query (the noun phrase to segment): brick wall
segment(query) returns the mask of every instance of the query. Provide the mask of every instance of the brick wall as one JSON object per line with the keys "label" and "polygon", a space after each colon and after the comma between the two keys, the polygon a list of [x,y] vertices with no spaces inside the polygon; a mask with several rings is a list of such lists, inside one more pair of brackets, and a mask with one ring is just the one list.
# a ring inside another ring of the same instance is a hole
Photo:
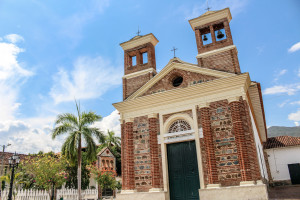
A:
{"label": "brick wall", "polygon": [[154,75],[151,73],[147,73],[133,78],[127,79],[123,79],[123,98],[124,100],[134,93],[136,91],[152,78]]}
{"label": "brick wall", "polygon": [[[187,71],[178,69],[175,69],[171,71],[159,81],[151,87],[148,91],[143,94],[143,96],[155,93],[173,89],[177,88],[181,88],[188,87],[188,86],[216,79],[216,77]],[[183,77],[183,81],[181,85],[177,87],[174,87],[172,83],[173,79],[177,77],[177,76],[181,76]]]}
{"label": "brick wall", "polygon": [[237,53],[236,49],[232,49],[230,50],[224,51],[220,53],[214,54],[210,56],[203,58],[198,58],[198,62],[199,66],[211,69],[213,69],[226,72],[237,73],[237,74],[240,73],[240,69],[238,60]]}
{"label": "brick wall", "polygon": [[[219,101],[210,103],[209,108],[201,109],[197,109],[198,126],[203,128],[204,138],[200,139],[203,169],[205,185],[215,183],[219,183],[223,186],[230,186],[239,185],[240,181],[255,180],[261,180],[260,172],[252,126],[247,103],[247,102],[242,100],[230,103],[226,100]],[[214,165],[216,165],[217,180],[215,180],[213,176],[214,172]],[[202,120],[208,121],[208,116],[210,119],[210,127]],[[213,154],[216,159],[211,159]],[[208,132],[211,132],[211,136],[209,136]],[[213,146],[214,149],[208,149]],[[234,112],[234,116],[232,116],[232,112]]]}

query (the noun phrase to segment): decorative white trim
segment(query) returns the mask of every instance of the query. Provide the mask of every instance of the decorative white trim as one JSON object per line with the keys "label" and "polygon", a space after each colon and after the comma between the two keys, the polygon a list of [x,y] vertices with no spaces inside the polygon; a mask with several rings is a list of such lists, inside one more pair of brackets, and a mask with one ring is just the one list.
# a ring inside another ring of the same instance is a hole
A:
{"label": "decorative white trim", "polygon": [[130,122],[134,122],[134,118],[127,118],[126,120],[125,118],[125,123]]}
{"label": "decorative white trim", "polygon": [[121,194],[130,194],[138,192],[135,190],[121,190]]}
{"label": "decorative white trim", "polygon": [[164,191],[160,188],[153,188],[149,189],[149,192],[160,192]]}
{"label": "decorative white trim", "polygon": [[187,114],[185,113],[177,113],[179,114],[175,114],[171,116],[167,119],[163,125],[163,133],[168,133],[168,130],[170,126],[175,120],[182,119],[188,122],[191,127],[191,129],[194,129],[193,119]]}
{"label": "decorative white trim", "polygon": [[176,132],[170,133],[166,133],[162,136],[165,138],[174,137],[184,135],[189,135],[195,132],[194,130],[187,130],[185,131]]}
{"label": "decorative white trim", "polygon": [[151,33],[143,36],[138,37],[137,35],[136,37],[131,39],[131,40],[121,43],[120,45],[123,49],[124,51],[147,43],[152,43],[154,46],[159,42],[157,38]]}
{"label": "decorative white trim", "polygon": [[253,181],[241,181],[240,184],[240,186],[251,186],[255,185],[255,182]]}
{"label": "decorative white trim", "polygon": [[164,140],[165,145],[166,144],[171,143],[183,142],[184,141],[195,140],[195,136],[194,133],[190,133],[192,134],[181,135],[177,137],[178,136],[174,137],[169,137],[169,138]]}
{"label": "decorative white trim", "polygon": [[156,113],[151,113],[153,114],[148,114],[148,118],[158,118],[158,114]]}
{"label": "decorative white trim", "polygon": [[189,20],[189,22],[193,30],[195,31],[195,28],[206,24],[211,22],[216,21],[225,18],[229,19],[228,20],[228,22],[230,22],[232,18],[229,8],[227,8],[217,11],[209,11],[198,17],[193,19]]}
{"label": "decorative white trim", "polygon": [[216,54],[226,51],[233,49],[236,49],[236,46],[235,45],[232,45],[218,49],[210,51],[203,53],[197,55],[196,58],[203,58]]}
{"label": "decorative white trim", "polygon": [[156,70],[152,68],[150,68],[136,72],[125,75],[121,78],[125,79],[128,79],[143,75],[149,73],[156,73]]}
{"label": "decorative white trim", "polygon": [[199,109],[207,107],[209,107],[209,104],[211,103],[207,102],[203,102],[198,105]]}
{"label": "decorative white trim", "polygon": [[211,189],[220,188],[221,187],[220,184],[208,184],[206,187],[206,189]]}

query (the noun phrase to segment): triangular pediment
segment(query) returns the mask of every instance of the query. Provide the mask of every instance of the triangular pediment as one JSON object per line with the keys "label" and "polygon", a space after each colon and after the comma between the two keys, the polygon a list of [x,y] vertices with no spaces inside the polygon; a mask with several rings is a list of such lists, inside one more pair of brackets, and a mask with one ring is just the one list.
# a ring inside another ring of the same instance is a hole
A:
{"label": "triangular pediment", "polygon": [[[236,74],[225,72],[210,69],[201,67],[197,66],[199,65],[189,63],[182,61],[178,58],[175,58],[170,60],[168,64],[156,75],[138,90],[126,99],[128,100],[136,98],[142,96],[150,95],[155,93],[162,92],[179,88],[188,87],[195,84],[200,84],[204,82],[211,81],[215,79],[226,78],[232,76],[236,76]],[[183,77],[183,82],[178,87],[174,87],[172,83],[173,79],[177,77]]]}
{"label": "triangular pediment", "polygon": [[112,153],[108,147],[106,147],[102,149],[97,155],[99,157],[114,157],[113,153]]}

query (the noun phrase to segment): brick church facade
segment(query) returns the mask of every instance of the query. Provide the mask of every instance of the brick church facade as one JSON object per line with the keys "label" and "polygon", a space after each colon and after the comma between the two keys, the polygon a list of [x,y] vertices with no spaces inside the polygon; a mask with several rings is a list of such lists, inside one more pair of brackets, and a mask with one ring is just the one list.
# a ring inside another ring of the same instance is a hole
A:
{"label": "brick church facade", "polygon": [[[253,199],[268,199],[267,191],[265,183],[268,179],[262,147],[262,143],[266,141],[267,136],[265,118],[260,84],[250,79],[249,72],[242,73],[239,65],[237,49],[233,42],[229,23],[232,18],[229,8],[217,11],[209,11],[189,22],[195,34],[198,52],[197,57],[197,64],[188,63],[176,58],[171,59],[167,65],[157,74],[156,70],[155,47],[158,41],[153,34],[137,36],[126,42],[120,44],[124,51],[123,101],[113,105],[120,112],[121,120],[122,160],[122,191],[116,199],[155,199],[159,200],[220,199]],[[207,44],[208,36],[212,43]]]}

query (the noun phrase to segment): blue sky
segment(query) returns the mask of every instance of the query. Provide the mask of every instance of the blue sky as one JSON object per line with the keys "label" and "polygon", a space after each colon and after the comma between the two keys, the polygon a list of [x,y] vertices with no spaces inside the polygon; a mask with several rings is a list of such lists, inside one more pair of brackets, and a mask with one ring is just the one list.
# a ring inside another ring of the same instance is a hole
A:
{"label": "blue sky", "polygon": [[[192,18],[197,17],[205,12],[206,0],[184,0],[161,1],[129,0],[125,1],[107,0],[72,1],[46,0],[0,0],[0,140],[0,144],[11,143],[9,151],[30,152],[55,150],[59,152],[62,139],[53,141],[50,137],[50,131],[53,126],[53,121],[58,113],[75,111],[74,98],[79,99],[83,109],[95,111],[104,117],[103,121],[96,124],[103,130],[111,129],[119,133],[118,115],[111,103],[122,101],[122,95],[121,78],[123,74],[123,52],[119,44],[135,36],[139,25],[142,34],[153,33],[160,41],[156,47],[157,70],[161,70],[172,57],[171,49],[174,45],[178,48],[177,57],[187,62],[196,63],[196,44],[194,34],[188,22]],[[263,1],[255,0],[209,0],[209,5],[214,10],[230,7],[233,17],[230,23],[234,42],[239,52],[239,60],[242,72],[249,72],[252,80],[261,82],[266,115],[267,126],[295,126],[300,124],[300,2],[296,0],[275,1],[267,0]]]}

